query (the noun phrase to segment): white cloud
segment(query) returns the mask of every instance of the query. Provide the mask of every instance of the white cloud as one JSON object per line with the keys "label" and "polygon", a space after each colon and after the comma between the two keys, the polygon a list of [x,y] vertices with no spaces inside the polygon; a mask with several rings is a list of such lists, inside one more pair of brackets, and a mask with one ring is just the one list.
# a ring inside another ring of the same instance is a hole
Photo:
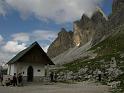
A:
{"label": "white cloud", "polygon": [[13,41],[8,41],[5,46],[3,46],[4,51],[12,53],[16,53],[26,48],[26,44],[22,43],[22,44],[17,43],[19,42]]}
{"label": "white cloud", "polygon": [[19,52],[24,49],[26,48],[26,44],[22,43],[22,44],[17,43],[19,42],[13,41],[9,41],[4,44],[6,45],[2,45],[0,48],[0,63],[3,62],[7,62]]}
{"label": "white cloud", "polygon": [[104,0],[5,0],[8,5],[12,8],[20,12],[21,16],[22,17],[24,18],[30,16],[30,15],[34,15],[37,18],[41,20],[49,20],[49,19],[54,21],[58,23],[65,22],[71,22],[76,20],[80,18],[80,16],[84,13],[88,14],[90,17],[95,10],[99,3],[100,3]]}
{"label": "white cloud", "polygon": [[18,42],[25,43],[27,43],[27,41],[31,43],[35,41],[38,41],[43,49],[44,49],[45,52],[47,52],[47,50],[51,42],[52,44],[53,40],[57,37],[57,32],[53,31],[45,30],[35,30],[30,33],[18,33],[11,35],[12,39],[11,41],[7,42],[8,43],[4,46],[4,50],[11,52],[16,52],[21,48],[22,49],[26,46],[22,44],[23,45],[19,45]]}
{"label": "white cloud", "polygon": [[12,39],[12,41],[17,41],[20,42],[18,41],[25,42],[33,40],[34,42],[34,40],[39,41],[48,41],[52,42],[57,36],[57,32],[53,31],[45,30],[35,30],[29,33],[25,33],[21,32],[23,33],[18,33],[11,35]]}
{"label": "white cloud", "polygon": [[33,31],[32,35],[31,35],[33,39],[42,41],[45,40],[52,42],[57,36],[57,33],[53,31],[41,30],[37,30]]}
{"label": "white cloud", "polygon": [[28,34],[26,33],[15,33],[17,34],[13,34],[12,37],[14,41],[18,41],[25,42],[29,41],[30,38]]}
{"label": "white cloud", "polygon": [[30,35],[33,40],[39,41],[41,46],[46,53],[47,51],[47,50],[50,44],[54,41],[57,36],[57,32],[53,31],[43,30],[36,30],[32,32],[31,35]]}
{"label": "white cloud", "polygon": [[0,44],[3,40],[3,38],[1,34],[0,37]]}
{"label": "white cloud", "polygon": [[5,62],[7,62],[14,56],[16,55],[14,53],[6,52],[1,49],[0,50],[0,63]]}

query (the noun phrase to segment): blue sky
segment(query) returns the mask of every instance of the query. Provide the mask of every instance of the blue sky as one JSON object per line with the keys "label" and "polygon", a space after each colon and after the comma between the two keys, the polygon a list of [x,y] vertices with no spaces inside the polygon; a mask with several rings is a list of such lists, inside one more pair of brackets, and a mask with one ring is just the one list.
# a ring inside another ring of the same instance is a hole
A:
{"label": "blue sky", "polygon": [[101,6],[101,7],[104,11],[106,14],[107,15],[109,15],[111,13],[112,7],[112,0],[104,0]]}
{"label": "blue sky", "polygon": [[[22,32],[29,32],[34,30],[37,29],[51,30],[58,31],[60,30],[60,28],[64,27],[69,30],[72,30],[72,25],[73,19],[72,22],[66,23],[58,24],[52,21],[47,22],[45,21],[39,20],[33,16],[31,16],[24,20],[20,17],[20,15],[19,11],[11,10],[9,11],[8,12],[5,16],[2,16],[1,14],[0,19],[0,34],[4,35],[4,36],[15,33]],[[112,0],[104,0],[102,4],[101,5],[100,3],[101,7],[107,15],[110,14],[111,10],[111,6]],[[81,17],[81,15],[78,16]]]}
{"label": "blue sky", "polygon": [[[4,57],[4,56],[8,56],[11,54],[13,54],[13,56],[21,50],[25,48],[34,41],[38,41],[44,50],[47,51],[47,49],[50,43],[57,37],[57,33],[59,32],[61,28],[65,27],[68,31],[73,29],[73,21],[78,20],[80,19],[83,13],[86,13],[89,17],[94,11],[98,4],[101,7],[107,16],[108,15],[112,12],[111,11],[112,0],[65,0],[52,0],[52,3],[51,0],[1,0],[0,3],[0,50],[2,50],[0,53],[0,60],[5,60]],[[4,53],[6,55],[1,55]],[[12,57],[11,55],[8,59]]]}

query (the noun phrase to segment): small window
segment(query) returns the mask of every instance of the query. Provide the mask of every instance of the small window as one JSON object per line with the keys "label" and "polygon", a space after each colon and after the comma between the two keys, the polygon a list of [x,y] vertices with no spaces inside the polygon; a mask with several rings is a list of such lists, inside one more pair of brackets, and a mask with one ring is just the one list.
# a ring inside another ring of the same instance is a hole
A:
{"label": "small window", "polygon": [[40,72],[40,69],[36,70],[39,72]]}

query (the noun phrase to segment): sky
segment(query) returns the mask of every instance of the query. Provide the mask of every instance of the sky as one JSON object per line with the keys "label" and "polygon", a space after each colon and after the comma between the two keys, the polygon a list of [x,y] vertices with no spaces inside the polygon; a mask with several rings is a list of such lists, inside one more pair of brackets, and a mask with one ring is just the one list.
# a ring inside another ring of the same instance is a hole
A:
{"label": "sky", "polygon": [[39,41],[38,42],[44,50],[46,53],[50,44],[54,41],[57,36],[57,34],[60,30],[63,27],[67,29],[67,31],[72,31],[73,27],[73,23],[75,20],[79,20],[84,13],[91,17],[93,13],[96,9],[98,6],[102,8],[106,15],[110,15],[111,11],[112,0],[0,0],[0,63],[5,62],[9,60],[19,52],[24,49],[28,47],[29,45],[35,41]]}

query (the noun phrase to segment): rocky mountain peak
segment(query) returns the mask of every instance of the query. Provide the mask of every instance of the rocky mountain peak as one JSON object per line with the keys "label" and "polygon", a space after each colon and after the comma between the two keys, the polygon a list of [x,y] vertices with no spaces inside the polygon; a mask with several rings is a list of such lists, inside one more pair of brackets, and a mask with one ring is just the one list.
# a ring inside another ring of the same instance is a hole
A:
{"label": "rocky mountain peak", "polygon": [[91,19],[85,14],[84,13],[81,19],[81,21],[84,23],[86,23]]}
{"label": "rocky mountain peak", "polygon": [[47,55],[48,53],[48,56],[52,58],[62,53],[73,46],[73,32],[69,32],[65,30],[67,29],[63,28],[62,28],[60,32],[59,31],[58,36],[49,47],[48,50]]}
{"label": "rocky mountain peak", "polygon": [[61,28],[60,32],[67,32],[65,28]]}
{"label": "rocky mountain peak", "polygon": [[74,26],[75,24],[80,27],[84,24],[88,23],[90,20],[90,18],[85,14],[84,13],[81,19],[74,22]]}
{"label": "rocky mountain peak", "polygon": [[95,12],[93,14],[91,18],[95,23],[98,23],[103,21],[108,20],[108,18],[102,10],[101,8],[97,8]]}
{"label": "rocky mountain peak", "polygon": [[58,36],[62,36],[62,35],[67,33],[66,29],[65,28],[61,28],[60,33],[59,31]]}

